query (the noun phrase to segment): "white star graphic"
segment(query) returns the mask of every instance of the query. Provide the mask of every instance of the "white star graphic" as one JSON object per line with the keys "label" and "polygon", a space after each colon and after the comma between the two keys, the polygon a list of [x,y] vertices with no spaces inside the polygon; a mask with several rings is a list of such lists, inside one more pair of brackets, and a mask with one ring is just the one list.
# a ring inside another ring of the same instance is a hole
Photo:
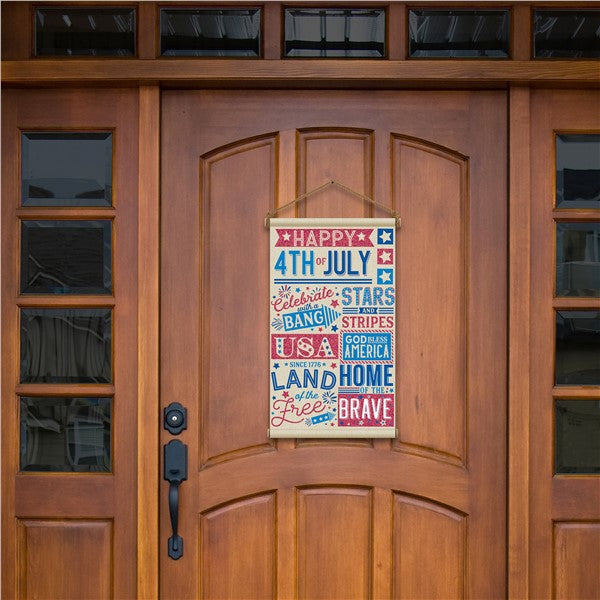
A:
{"label": "white star graphic", "polygon": [[390,262],[391,260],[391,252],[387,251],[384,251],[380,253],[380,255],[381,261],[384,263]]}
{"label": "white star graphic", "polygon": [[381,242],[387,242],[391,241],[391,236],[390,232],[384,231],[379,235]]}
{"label": "white star graphic", "polygon": [[284,241],[289,241],[291,236],[289,232],[285,232],[282,237]]}
{"label": "white star graphic", "polygon": [[385,271],[382,271],[380,275],[380,279],[382,283],[384,283],[390,281],[391,276],[389,272]]}
{"label": "white star graphic", "polygon": [[363,241],[364,241],[365,237],[365,234],[362,232],[360,232],[357,236],[358,240]]}

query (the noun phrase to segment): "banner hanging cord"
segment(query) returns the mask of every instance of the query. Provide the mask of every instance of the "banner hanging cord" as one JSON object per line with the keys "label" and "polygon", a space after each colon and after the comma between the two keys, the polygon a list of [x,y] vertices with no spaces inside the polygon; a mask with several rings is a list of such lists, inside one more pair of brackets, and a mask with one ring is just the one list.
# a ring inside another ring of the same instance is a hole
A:
{"label": "banner hanging cord", "polygon": [[265,227],[269,228],[271,218],[274,218],[278,212],[295,205],[301,201],[333,185],[342,190],[354,196],[386,211],[394,217],[396,224],[396,228],[399,228],[401,224],[401,218],[399,214],[388,206],[376,201],[370,197],[355,191],[336,181],[331,180],[318,187],[297,197],[293,200],[279,207],[273,211],[269,211],[265,218]]}

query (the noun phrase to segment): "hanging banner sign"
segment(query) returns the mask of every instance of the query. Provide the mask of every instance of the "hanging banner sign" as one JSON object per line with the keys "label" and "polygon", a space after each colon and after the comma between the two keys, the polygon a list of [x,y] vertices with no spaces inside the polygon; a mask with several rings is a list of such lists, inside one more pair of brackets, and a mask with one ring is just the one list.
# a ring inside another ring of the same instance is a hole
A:
{"label": "hanging banner sign", "polygon": [[269,432],[271,437],[359,437],[396,437],[395,368],[395,219],[274,219],[270,220],[270,389]]}

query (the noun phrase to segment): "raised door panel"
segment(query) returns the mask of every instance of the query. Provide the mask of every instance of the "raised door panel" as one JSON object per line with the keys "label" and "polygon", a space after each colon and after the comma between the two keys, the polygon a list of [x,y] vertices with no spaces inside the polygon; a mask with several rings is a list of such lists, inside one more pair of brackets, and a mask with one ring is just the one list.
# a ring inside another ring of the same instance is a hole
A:
{"label": "raised door panel", "polygon": [[20,598],[35,599],[51,598],[57,600],[69,600],[75,598],[83,600],[108,599],[113,597],[113,523],[108,520],[89,521],[37,520],[20,520],[18,528],[20,563]]}
{"label": "raised door panel", "polygon": [[200,576],[200,598],[243,598],[260,600],[275,597],[276,551],[275,543],[276,533],[276,495],[271,493],[235,501],[203,513],[200,518],[200,562],[198,569]]}
{"label": "raised door panel", "polygon": [[[202,188],[199,240],[201,263],[201,287],[202,303],[200,329],[202,349],[200,370],[202,417],[198,423],[202,449],[201,464],[225,459],[270,448],[260,402],[269,395],[268,381],[263,375],[268,369],[268,332],[261,324],[268,322],[268,306],[262,300],[268,297],[267,259],[269,243],[265,235],[257,238],[249,223],[261,223],[267,211],[273,206],[277,173],[277,137],[271,135],[260,139],[244,140],[213,152],[201,158]],[[242,308],[253,306],[251,313]]]}
{"label": "raised door panel", "polygon": [[428,600],[452,598],[463,598],[465,594],[467,526],[467,517],[459,512],[425,500],[400,494],[394,494],[393,515],[394,519],[393,536],[394,576],[394,597],[399,599],[414,600]]}
{"label": "raised door panel", "polygon": [[298,561],[297,574],[298,598],[310,600],[339,597],[360,599],[368,597],[372,573],[371,553],[372,541],[372,492],[367,489],[341,487],[337,488],[322,487],[297,490]]}
{"label": "raised door panel", "polygon": [[399,283],[397,328],[398,370],[401,377],[399,412],[399,435],[394,446],[407,452],[432,453],[459,464],[465,463],[466,425],[467,332],[468,296],[467,280],[468,256],[467,228],[469,215],[468,196],[468,162],[465,156],[423,141],[393,136],[393,187],[403,224],[398,240]]}
{"label": "raised door panel", "polygon": [[301,207],[301,216],[309,216],[315,218],[334,215],[341,217],[351,217],[370,216],[370,206],[342,189],[330,188],[314,194],[310,193],[332,180],[357,193],[371,197],[373,192],[373,165],[374,131],[346,128],[311,128],[299,130],[297,134],[297,195],[309,193],[310,197],[303,201]]}
{"label": "raised door panel", "polygon": [[597,560],[600,555],[600,522],[556,522],[554,528],[554,598],[562,600],[576,599],[587,600],[596,600],[600,598],[600,571]]}

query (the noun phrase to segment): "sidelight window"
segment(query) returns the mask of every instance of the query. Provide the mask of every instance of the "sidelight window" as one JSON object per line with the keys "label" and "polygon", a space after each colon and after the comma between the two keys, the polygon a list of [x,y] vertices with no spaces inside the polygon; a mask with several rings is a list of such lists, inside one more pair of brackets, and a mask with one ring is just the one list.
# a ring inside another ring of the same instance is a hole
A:
{"label": "sidelight window", "polygon": [[[113,133],[108,131],[30,131],[21,133],[20,284],[20,357],[19,382],[25,389],[18,399],[20,422],[20,467],[22,471],[85,472],[110,472],[112,468],[111,444],[113,405],[113,234],[112,182],[113,172]],[[64,398],[64,385],[71,387]],[[89,384],[97,388],[90,394]]]}

